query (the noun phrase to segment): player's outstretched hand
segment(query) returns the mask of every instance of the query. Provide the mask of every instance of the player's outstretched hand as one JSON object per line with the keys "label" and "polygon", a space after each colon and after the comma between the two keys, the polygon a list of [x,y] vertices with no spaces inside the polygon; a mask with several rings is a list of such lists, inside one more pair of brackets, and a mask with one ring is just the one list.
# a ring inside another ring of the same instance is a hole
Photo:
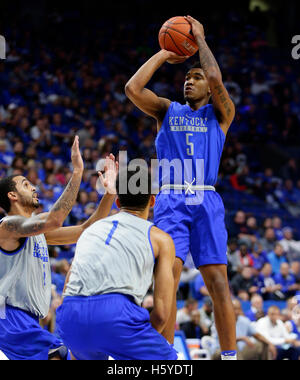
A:
{"label": "player's outstretched hand", "polygon": [[170,64],[179,64],[184,62],[189,58],[191,57],[187,56],[181,56],[176,54],[176,53],[163,49],[162,50],[163,54],[164,53],[166,61]]}
{"label": "player's outstretched hand", "polygon": [[188,16],[183,17],[191,24],[192,28],[192,32],[195,38],[196,38],[199,36],[204,39],[205,39],[205,34],[203,25],[198,21],[192,17],[188,15]]}
{"label": "player's outstretched hand", "polygon": [[105,163],[104,167],[105,177],[99,170],[98,174],[102,184],[105,189],[106,193],[115,195],[116,193],[116,179],[118,174],[119,168],[119,164],[115,159],[114,155],[112,154],[111,154],[105,158]]}
{"label": "player's outstretched hand", "polygon": [[82,173],[84,169],[84,165],[82,157],[80,152],[79,145],[79,138],[80,137],[76,136],[73,144],[71,154],[71,158],[74,170],[74,172],[78,172]]}

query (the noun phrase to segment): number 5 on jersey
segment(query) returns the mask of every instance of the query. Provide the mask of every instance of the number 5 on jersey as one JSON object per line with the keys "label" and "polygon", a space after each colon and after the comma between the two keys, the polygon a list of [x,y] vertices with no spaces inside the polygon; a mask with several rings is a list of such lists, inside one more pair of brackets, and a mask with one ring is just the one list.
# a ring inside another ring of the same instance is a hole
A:
{"label": "number 5 on jersey", "polygon": [[190,138],[194,136],[193,135],[192,133],[187,133],[186,136],[186,143],[188,146],[187,151],[187,155],[189,156],[193,156],[194,154],[194,143],[190,141]]}

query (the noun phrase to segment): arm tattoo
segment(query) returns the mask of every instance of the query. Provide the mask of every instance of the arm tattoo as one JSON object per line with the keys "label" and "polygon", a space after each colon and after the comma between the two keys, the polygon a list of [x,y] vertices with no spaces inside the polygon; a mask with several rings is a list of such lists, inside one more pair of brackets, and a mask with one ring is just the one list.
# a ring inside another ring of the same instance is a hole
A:
{"label": "arm tattoo", "polygon": [[232,111],[231,107],[228,100],[228,95],[227,97],[224,91],[224,90],[221,85],[219,85],[215,87],[216,92],[217,90],[217,95],[218,95],[222,104],[223,105],[227,116],[229,117]]}
{"label": "arm tattoo", "polygon": [[74,176],[73,176],[62,195],[61,196],[58,200],[53,207],[51,211],[57,212],[61,211],[69,213],[73,207],[76,201],[78,194],[81,182],[81,179],[75,179]]}
{"label": "arm tattoo", "polygon": [[197,38],[197,43],[199,47],[200,62],[204,72],[206,74],[208,73],[210,69],[216,69],[220,74],[221,76],[221,72],[218,64],[213,54],[204,39],[200,37]]}
{"label": "arm tattoo", "polygon": [[10,216],[12,217],[8,217],[3,220],[2,226],[6,231],[10,233],[14,233],[21,236],[35,234],[40,232],[44,229],[45,225],[45,220],[40,218],[41,217],[35,216],[30,218],[26,218],[21,216]]}
{"label": "arm tattoo", "polygon": [[230,119],[234,111],[228,94],[222,83],[222,75],[218,64],[213,54],[204,39],[200,37],[197,38],[197,43],[199,47],[200,62],[203,70],[208,79],[211,71],[216,72],[219,76],[218,84],[215,83],[211,84],[211,89],[212,93],[216,98],[216,107],[219,111],[220,120]]}
{"label": "arm tattoo", "polygon": [[50,217],[57,219],[63,222],[71,210],[73,206],[76,201],[81,181],[81,176],[76,176],[74,174],[62,195],[47,215],[47,218],[45,215],[47,214],[42,214],[28,218],[21,216],[11,216],[7,217],[3,220],[1,225],[3,229],[9,233],[14,234],[18,236],[25,236],[36,235],[44,232],[47,227],[47,223]]}

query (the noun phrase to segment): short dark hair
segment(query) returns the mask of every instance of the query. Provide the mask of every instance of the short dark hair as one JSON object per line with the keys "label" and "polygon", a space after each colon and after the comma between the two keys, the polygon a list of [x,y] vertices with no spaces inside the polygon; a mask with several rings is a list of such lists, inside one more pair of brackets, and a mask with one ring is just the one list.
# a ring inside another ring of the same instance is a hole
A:
{"label": "short dark hair", "polygon": [[13,178],[20,176],[18,175],[13,175],[0,180],[0,207],[5,210],[6,214],[7,213],[9,212],[11,208],[11,204],[8,195],[9,192],[16,191],[16,183]]}
{"label": "short dark hair", "polygon": [[[134,210],[144,210],[147,206],[151,197],[152,193],[152,187],[151,174],[147,168],[141,167],[132,171],[128,168],[120,169],[120,170],[116,180],[116,187],[117,193],[121,207]],[[137,186],[135,189],[131,188],[132,184],[132,180],[133,176],[137,176],[137,181],[135,182]]]}
{"label": "short dark hair", "polygon": [[189,69],[188,71],[191,71],[189,70],[200,68],[198,69],[203,69],[201,64],[200,61],[196,61]]}

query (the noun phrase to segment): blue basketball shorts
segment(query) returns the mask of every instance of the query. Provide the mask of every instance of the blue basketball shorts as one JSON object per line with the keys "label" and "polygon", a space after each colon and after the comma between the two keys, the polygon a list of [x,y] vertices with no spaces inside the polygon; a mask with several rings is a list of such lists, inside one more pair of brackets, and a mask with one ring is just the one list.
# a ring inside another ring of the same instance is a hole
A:
{"label": "blue basketball shorts", "polygon": [[136,305],[131,297],[125,295],[114,293],[109,294],[86,297],[75,296],[71,297],[65,297],[63,303],[57,310],[57,322],[59,335],[61,336],[65,345],[69,348],[76,359],[81,360],[107,360],[109,356],[117,360],[177,360],[177,353],[172,346],[169,345],[166,339],[155,330],[151,325],[148,311]]}
{"label": "blue basketball shorts", "polygon": [[20,309],[6,305],[6,315],[5,319],[0,319],[0,350],[11,360],[48,360],[48,356],[49,350],[57,349],[63,345],[62,341],[49,332],[41,328],[38,317]]}
{"label": "blue basketball shorts", "polygon": [[173,239],[176,250],[176,256],[185,263],[187,255],[190,251],[196,268],[207,265],[216,264],[223,264],[227,265],[227,242],[228,236],[225,224],[225,211],[222,199],[218,193],[213,191],[205,191],[202,195],[202,200],[200,204],[186,204],[187,197],[184,193],[176,194],[172,190],[170,194],[158,193],[154,210],[154,222],[156,226],[170,235]]}

